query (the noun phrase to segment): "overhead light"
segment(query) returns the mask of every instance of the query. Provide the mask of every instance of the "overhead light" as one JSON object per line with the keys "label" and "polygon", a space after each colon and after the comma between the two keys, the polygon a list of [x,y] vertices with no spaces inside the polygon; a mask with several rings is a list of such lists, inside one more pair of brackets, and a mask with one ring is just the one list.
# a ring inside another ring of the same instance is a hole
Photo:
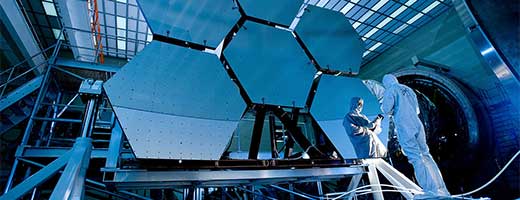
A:
{"label": "overhead light", "polygon": [[340,10],[340,12],[344,14],[344,15],[350,11],[355,5],[355,4],[359,2],[359,0],[353,0],[351,1]]}
{"label": "overhead light", "polygon": [[424,15],[423,13],[419,13],[417,14],[413,17],[407,21],[407,24],[412,24],[419,19]]}
{"label": "overhead light", "polygon": [[436,1],[424,9],[423,10],[422,12],[425,13],[427,13],[436,7],[441,3],[437,1]]}
{"label": "overhead light", "polygon": [[370,51],[366,51],[364,52],[362,57],[364,57],[370,53],[372,53]]}
{"label": "overhead light", "polygon": [[392,32],[395,34],[398,34],[399,33],[403,30],[408,26],[408,24],[404,24],[402,25]]}
{"label": "overhead light", "polygon": [[126,29],[126,18],[118,16],[117,17],[117,28],[124,29]]}
{"label": "overhead light", "polygon": [[117,42],[117,48],[121,50],[126,50],[126,41],[124,40],[118,39]]}
{"label": "overhead light", "polygon": [[328,3],[329,0],[320,0],[316,5],[316,6],[321,7],[322,7],[327,3]]}
{"label": "overhead light", "polygon": [[359,26],[376,12],[388,2],[388,0],[381,0],[376,4],[360,18],[357,22],[353,24],[354,29],[355,28],[359,27]]}
{"label": "overhead light", "polygon": [[44,9],[45,13],[48,15],[53,16],[57,16],[56,7],[55,9],[54,3],[45,1],[42,1],[42,2]]}
{"label": "overhead light", "polygon": [[377,43],[367,50],[372,51],[373,51],[378,48],[378,47],[382,45],[382,44],[383,43],[379,42]]}
{"label": "overhead light", "polygon": [[55,39],[64,40],[65,40],[64,37],[64,36],[65,35],[61,34],[61,30],[53,28],[52,30],[54,35]]}
{"label": "overhead light", "polygon": [[396,17],[398,16],[403,12],[410,6],[417,1],[415,0],[409,0],[411,1],[407,1],[404,5],[401,6],[396,10],[392,13],[391,12],[390,16],[386,18],[378,24],[377,23],[376,27],[371,30],[364,35],[365,38],[369,38],[370,37],[374,34],[380,29],[390,22]]}

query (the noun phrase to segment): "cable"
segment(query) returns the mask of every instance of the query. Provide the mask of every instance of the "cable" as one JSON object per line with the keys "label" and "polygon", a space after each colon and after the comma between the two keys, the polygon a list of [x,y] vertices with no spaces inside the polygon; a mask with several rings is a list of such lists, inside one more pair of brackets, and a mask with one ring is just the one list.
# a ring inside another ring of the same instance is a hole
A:
{"label": "cable", "polygon": [[[416,190],[402,187],[398,186],[391,185],[387,184],[370,184],[372,185],[367,185],[360,187],[357,188],[346,192],[340,193],[326,194],[329,195],[340,195],[331,199],[333,199],[333,200],[341,198],[349,194],[365,188],[368,188],[374,186],[379,186],[390,187],[395,188],[400,190],[398,191],[405,192],[420,194],[424,194],[422,193],[424,192]],[[370,191],[369,189],[368,191]]]}
{"label": "cable", "polygon": [[479,191],[486,187],[493,182],[503,173],[515,159],[520,153],[520,150],[519,150],[497,174],[489,181],[485,184],[478,188],[472,191],[461,194],[453,195],[450,197],[461,197],[469,195]]}

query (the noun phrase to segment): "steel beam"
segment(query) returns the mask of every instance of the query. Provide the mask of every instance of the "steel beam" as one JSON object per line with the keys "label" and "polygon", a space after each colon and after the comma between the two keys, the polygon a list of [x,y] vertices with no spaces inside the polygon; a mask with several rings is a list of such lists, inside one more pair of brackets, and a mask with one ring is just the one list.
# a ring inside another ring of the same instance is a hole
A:
{"label": "steel beam", "polygon": [[413,195],[413,191],[422,191],[422,189],[416,184],[405,176],[405,175],[398,171],[382,159],[367,159],[362,161],[365,163],[375,167],[390,183],[396,186],[404,188],[410,189],[409,193],[404,190],[400,190],[402,195],[407,199],[413,199],[414,193]]}
{"label": "steel beam", "polygon": [[118,72],[121,68],[122,67],[105,64],[99,64],[87,62],[83,62],[70,59],[62,58],[58,58],[56,62],[57,67],[58,66],[70,68],[81,69],[91,70],[95,71],[110,72]]}
{"label": "steel beam", "polygon": [[276,133],[275,120],[275,116],[271,113],[269,113],[269,118],[268,116],[269,122],[270,142],[272,155],[272,158],[278,158],[279,156],[276,143]]}
{"label": "steel beam", "polygon": [[123,134],[122,129],[119,123],[115,121],[115,126],[113,127],[110,139],[108,151],[106,155],[106,161],[105,168],[113,169],[117,167],[118,162],[122,143],[122,138]]}
{"label": "steel beam", "polygon": [[92,139],[90,138],[82,137],[77,139],[70,154],[71,158],[68,162],[66,167],[54,189],[50,198],[51,200],[72,199],[83,199],[85,179],[87,169],[89,164],[92,145]]}
{"label": "steel beam", "polygon": [[67,38],[71,46],[77,46],[82,48],[71,48],[71,49],[76,60],[87,61],[91,62],[95,61],[95,57],[91,55],[95,55],[94,43],[92,35],[90,32],[86,32],[78,31],[76,30],[90,30],[89,20],[87,20],[87,16],[89,16],[87,7],[88,5],[85,1],[77,0],[59,0],[55,1],[56,6],[57,4],[56,11],[60,14],[61,18],[61,22],[67,27],[71,27],[74,29],[67,30]]}
{"label": "steel beam", "polygon": [[[288,112],[285,111],[281,108],[275,108],[274,113],[280,120],[285,126],[294,140],[299,144],[301,148],[309,152],[307,152],[311,158],[318,158],[323,154],[315,148],[314,149],[311,143],[297,126],[297,122],[299,113],[297,109],[294,109],[292,118],[290,117]],[[290,146],[286,146],[287,149]],[[290,155],[285,155],[288,156]]]}
{"label": "steel beam", "polygon": [[0,111],[2,111],[26,96],[31,93],[33,92],[40,87],[41,84],[44,76],[40,75],[25,83],[21,86],[9,93],[10,94],[5,95],[5,98],[0,99]]}
{"label": "steel beam", "polygon": [[[22,152],[20,157],[25,158],[48,158],[59,157],[63,155],[68,152],[71,148],[61,147],[25,147]],[[93,149],[91,154],[91,158],[96,158],[94,159],[103,158],[107,158],[108,150],[106,149]]]}
{"label": "steel beam", "polygon": [[29,192],[34,188],[43,183],[57,173],[64,167],[71,156],[71,152],[65,154],[60,157],[25,180],[12,189],[7,192],[2,196],[1,195],[0,200],[9,200],[18,199],[22,197]]}
{"label": "steel beam", "polygon": [[368,165],[368,176],[372,191],[374,192],[373,194],[373,198],[376,200],[383,200],[384,198],[382,192],[382,190],[377,172],[376,166],[372,165]]}
{"label": "steel beam", "polygon": [[[362,175],[360,174],[358,175],[356,175],[352,176],[351,180],[347,189],[347,191],[352,191],[358,187],[360,180],[361,182]],[[347,199],[350,200],[352,200],[354,198],[355,194],[355,192],[353,192],[349,194]]]}
{"label": "steel beam", "polygon": [[256,113],[254,125],[251,140],[248,158],[251,159],[258,159],[258,154],[260,146],[262,134],[266,112],[266,108],[262,106],[258,106],[256,109]]}
{"label": "steel beam", "polygon": [[108,183],[113,183],[117,187],[121,189],[142,188],[165,188],[175,186],[190,186],[194,185],[201,186],[220,186],[224,185],[229,186],[244,184],[269,184],[292,181],[311,181],[322,180],[330,178],[340,178],[365,173],[365,166],[351,166],[349,167],[315,168],[297,169],[253,170],[231,170],[209,171],[204,170],[196,171],[157,171],[135,170],[118,170],[113,173],[113,179],[109,180],[103,180]]}
{"label": "steel beam", "polygon": [[[33,34],[33,32],[29,26],[22,12],[22,10],[19,6],[16,0],[4,0],[0,2],[0,18],[4,24],[7,28],[7,30],[14,40],[16,44],[21,51],[24,57],[28,58],[34,55],[38,55],[34,57],[28,62],[33,66],[35,66],[39,63],[45,62],[45,57],[41,54],[39,54],[41,51],[40,47]],[[45,71],[45,66],[40,66],[37,70],[41,73]]]}

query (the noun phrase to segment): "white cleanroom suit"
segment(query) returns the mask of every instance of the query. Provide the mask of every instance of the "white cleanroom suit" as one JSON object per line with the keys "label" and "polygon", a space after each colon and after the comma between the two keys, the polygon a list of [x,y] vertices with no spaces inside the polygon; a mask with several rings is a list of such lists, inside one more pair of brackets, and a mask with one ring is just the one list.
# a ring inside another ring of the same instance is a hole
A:
{"label": "white cleanroom suit", "polygon": [[412,89],[404,85],[400,84],[394,75],[388,74],[383,77],[383,84],[385,89],[382,106],[383,113],[393,116],[394,122],[396,128],[398,140],[403,150],[409,161],[414,166],[415,175],[418,182],[425,192],[435,195],[448,196],[449,193],[446,187],[439,169],[432,157],[429,151],[426,141],[425,133],[423,125],[418,116],[419,112],[419,108],[416,95]]}
{"label": "white cleanroom suit", "polygon": [[363,106],[363,100],[359,97],[354,97],[351,101],[350,111],[346,115],[343,121],[343,125],[347,134],[349,137],[358,158],[379,157],[385,157],[387,150],[378,137],[374,131],[379,125],[380,127],[381,119],[377,117],[374,121],[370,121],[366,116],[361,113]]}

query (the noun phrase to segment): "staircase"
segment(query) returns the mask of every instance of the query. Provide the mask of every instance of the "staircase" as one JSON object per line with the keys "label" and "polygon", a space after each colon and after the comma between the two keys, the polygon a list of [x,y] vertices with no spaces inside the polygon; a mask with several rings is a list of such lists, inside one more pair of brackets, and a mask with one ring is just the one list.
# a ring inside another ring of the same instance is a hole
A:
{"label": "staircase", "polygon": [[32,67],[28,62],[32,57],[19,63],[0,72],[0,136],[29,117],[35,102],[37,91],[41,84],[44,78],[40,71],[41,67],[47,65],[47,61],[33,65]]}

